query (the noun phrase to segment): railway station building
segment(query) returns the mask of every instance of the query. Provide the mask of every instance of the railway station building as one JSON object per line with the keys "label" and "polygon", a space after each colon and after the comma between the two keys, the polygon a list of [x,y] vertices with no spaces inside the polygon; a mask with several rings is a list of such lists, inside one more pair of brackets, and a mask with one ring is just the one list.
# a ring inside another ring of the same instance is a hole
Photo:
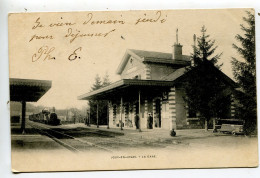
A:
{"label": "railway station building", "polygon": [[[182,83],[186,75],[186,67],[192,64],[190,56],[182,54],[182,45],[176,42],[173,46],[173,53],[166,53],[131,49],[127,49],[116,71],[116,72],[122,79],[105,87],[82,95],[77,98],[80,100],[106,100],[108,104],[108,127],[131,128],[135,129],[140,125],[139,129],[171,129],[196,128],[200,124],[200,120],[197,114],[191,113],[184,99],[185,93]],[[236,83],[222,72],[213,66],[213,70],[217,70],[217,74],[221,76],[225,83],[232,89],[236,88]],[[234,103],[231,101],[229,110],[226,114],[226,118],[233,118],[235,113]],[[137,114],[139,116],[139,120],[135,119]]]}

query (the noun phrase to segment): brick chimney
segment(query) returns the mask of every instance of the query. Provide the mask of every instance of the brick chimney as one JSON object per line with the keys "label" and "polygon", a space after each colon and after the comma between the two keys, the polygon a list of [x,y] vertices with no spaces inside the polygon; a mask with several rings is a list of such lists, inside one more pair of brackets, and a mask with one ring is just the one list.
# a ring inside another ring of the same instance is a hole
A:
{"label": "brick chimney", "polygon": [[179,42],[178,44],[178,28],[176,31],[176,43],[172,46],[173,48],[172,59],[175,60],[181,60],[182,58],[182,46]]}
{"label": "brick chimney", "polygon": [[[194,45],[193,47],[194,51],[193,55],[195,55],[196,39],[196,35],[194,33],[193,37]],[[191,66],[195,66],[195,62],[193,56],[191,59]]]}
{"label": "brick chimney", "polygon": [[182,45],[178,44],[175,43],[173,46],[173,50],[172,59],[177,60],[181,60],[182,58]]}

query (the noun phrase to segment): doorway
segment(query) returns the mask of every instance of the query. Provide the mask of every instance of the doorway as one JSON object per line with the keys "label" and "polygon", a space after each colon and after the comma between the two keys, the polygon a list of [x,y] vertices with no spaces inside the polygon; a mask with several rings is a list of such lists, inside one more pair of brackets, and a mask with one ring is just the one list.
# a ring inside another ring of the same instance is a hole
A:
{"label": "doorway", "polygon": [[154,119],[155,125],[154,123],[155,128],[161,128],[161,104],[160,99],[158,99],[154,102],[156,102],[155,109],[156,112],[154,114]]}

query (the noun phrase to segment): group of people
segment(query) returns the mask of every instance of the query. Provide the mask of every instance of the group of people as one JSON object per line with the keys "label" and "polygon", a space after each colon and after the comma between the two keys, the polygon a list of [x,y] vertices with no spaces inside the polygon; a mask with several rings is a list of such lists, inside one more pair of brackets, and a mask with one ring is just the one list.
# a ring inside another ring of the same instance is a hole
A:
{"label": "group of people", "polygon": [[[153,121],[154,119],[152,113],[148,113],[147,122],[147,128],[149,129],[153,129]],[[140,129],[140,118],[138,112],[135,117],[135,123],[136,129]],[[90,126],[90,119],[89,117],[85,117],[84,119],[85,125]],[[158,123],[157,123],[158,121],[156,120],[158,120],[156,116],[157,116],[155,113],[155,127],[158,127]]]}
{"label": "group of people", "polygon": [[[147,128],[149,129],[153,129],[153,118],[152,113],[148,113],[147,124]],[[136,130],[137,129],[141,128],[140,127],[140,120],[139,122],[140,119],[139,114],[136,114],[135,119]]]}

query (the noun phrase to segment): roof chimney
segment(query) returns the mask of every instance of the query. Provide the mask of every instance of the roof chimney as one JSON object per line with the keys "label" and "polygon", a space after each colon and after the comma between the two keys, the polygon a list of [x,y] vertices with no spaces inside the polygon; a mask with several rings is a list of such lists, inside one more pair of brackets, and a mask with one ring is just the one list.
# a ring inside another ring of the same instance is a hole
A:
{"label": "roof chimney", "polygon": [[[194,33],[193,38],[194,44],[193,49],[194,47],[194,54],[192,55],[197,55],[195,53],[196,53],[195,49],[196,45],[196,36]],[[192,56],[191,61],[191,66],[195,66],[194,56],[193,58]]]}
{"label": "roof chimney", "polygon": [[176,34],[176,42],[173,46],[172,45],[173,49],[172,59],[177,60],[181,60],[182,58],[182,44],[181,46],[179,42],[178,44],[178,29],[177,27]]}

